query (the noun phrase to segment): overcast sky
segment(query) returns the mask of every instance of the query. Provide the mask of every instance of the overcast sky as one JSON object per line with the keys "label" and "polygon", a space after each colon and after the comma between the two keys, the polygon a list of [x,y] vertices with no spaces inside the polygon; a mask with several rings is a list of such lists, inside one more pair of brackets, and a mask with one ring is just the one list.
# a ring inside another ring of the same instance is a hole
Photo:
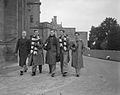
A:
{"label": "overcast sky", "polygon": [[47,21],[50,22],[52,17],[57,15],[58,23],[61,23],[62,21],[62,25],[65,27],[75,27],[77,31],[89,31],[92,25],[94,26],[98,26],[106,17],[112,17],[116,18],[119,24],[120,24],[120,0],[41,0],[42,5],[41,6],[41,22]]}

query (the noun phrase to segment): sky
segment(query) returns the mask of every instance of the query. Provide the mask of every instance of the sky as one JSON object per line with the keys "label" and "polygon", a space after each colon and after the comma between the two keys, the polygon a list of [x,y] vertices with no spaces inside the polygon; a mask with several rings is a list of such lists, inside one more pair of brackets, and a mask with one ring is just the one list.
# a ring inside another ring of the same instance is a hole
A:
{"label": "sky", "polygon": [[52,20],[53,16],[57,16],[58,24],[62,23],[63,27],[75,27],[76,29],[76,31],[89,31],[91,28],[91,26],[96,26],[100,25],[101,22],[107,17],[111,17],[116,18],[119,24],[120,24],[120,0],[40,0],[42,4],[41,3],[40,10],[41,10],[40,19],[41,22],[51,22],[51,18]]}

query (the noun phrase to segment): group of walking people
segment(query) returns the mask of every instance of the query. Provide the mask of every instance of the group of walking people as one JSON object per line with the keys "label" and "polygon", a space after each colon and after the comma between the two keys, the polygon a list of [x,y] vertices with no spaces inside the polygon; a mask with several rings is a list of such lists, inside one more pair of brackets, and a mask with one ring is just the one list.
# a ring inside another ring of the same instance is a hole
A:
{"label": "group of walking people", "polygon": [[[22,33],[22,37],[17,41],[15,53],[18,54],[19,58],[19,66],[21,67],[20,74],[21,75],[25,74],[23,73],[26,72],[27,72],[28,68],[26,64],[26,60],[28,59],[28,62],[29,66],[32,66],[32,76],[35,76],[36,74],[37,66],[39,69],[39,73],[42,73],[42,68],[44,64],[44,63],[48,64],[49,68],[49,74],[51,74],[51,77],[54,77],[56,72],[56,63],[59,62],[60,62],[61,73],[63,76],[63,77],[67,76],[68,70],[68,64],[70,60],[70,50],[72,51],[71,56],[72,54],[71,61],[71,66],[75,68],[76,73],[76,77],[79,77],[80,75],[80,69],[84,67],[83,64],[83,55],[82,57],[84,50],[85,52],[86,47],[85,47],[83,42],[79,37],[79,33],[75,33],[75,40],[71,42],[67,35],[66,34],[64,30],[59,31],[61,32],[61,33],[60,37],[56,37],[56,32],[55,30],[51,30],[49,36],[44,43],[40,37],[38,30],[34,30],[34,35],[30,36],[30,39],[27,39],[26,35],[26,31],[23,31]],[[44,54],[44,49],[46,52],[46,57]],[[44,62],[44,58],[45,56],[45,60]]]}

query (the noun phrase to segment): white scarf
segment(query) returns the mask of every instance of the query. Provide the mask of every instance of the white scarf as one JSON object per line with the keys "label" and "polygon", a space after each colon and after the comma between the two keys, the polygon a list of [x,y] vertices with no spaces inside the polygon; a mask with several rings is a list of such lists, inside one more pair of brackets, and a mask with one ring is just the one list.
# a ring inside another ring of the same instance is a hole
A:
{"label": "white scarf", "polygon": [[67,49],[67,37],[65,35],[62,39],[62,37],[59,38],[60,47],[63,48],[64,51],[67,51],[68,47]]}
{"label": "white scarf", "polygon": [[30,53],[36,55],[38,54],[38,47],[34,44],[39,44],[40,37],[38,35],[37,37],[33,36],[31,40],[32,40],[31,43],[31,49]]}

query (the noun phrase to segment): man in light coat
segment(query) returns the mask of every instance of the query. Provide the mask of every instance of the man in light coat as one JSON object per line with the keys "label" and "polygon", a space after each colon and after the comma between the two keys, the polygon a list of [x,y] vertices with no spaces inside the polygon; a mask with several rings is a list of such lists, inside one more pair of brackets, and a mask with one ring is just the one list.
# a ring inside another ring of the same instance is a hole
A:
{"label": "man in light coat", "polygon": [[71,47],[72,53],[72,64],[71,64],[73,68],[74,66],[76,73],[76,77],[79,77],[81,68],[83,68],[84,67],[83,62],[83,52],[87,49],[89,48],[85,47],[85,46],[82,39],[78,38],[80,37],[79,34],[79,33],[75,33],[75,40]]}

